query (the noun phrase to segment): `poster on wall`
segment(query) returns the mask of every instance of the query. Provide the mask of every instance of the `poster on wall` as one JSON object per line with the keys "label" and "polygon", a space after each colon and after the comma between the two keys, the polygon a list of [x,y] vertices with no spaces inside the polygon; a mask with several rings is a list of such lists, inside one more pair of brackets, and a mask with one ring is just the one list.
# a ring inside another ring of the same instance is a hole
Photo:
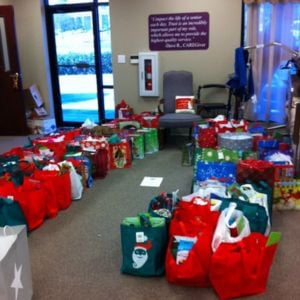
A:
{"label": "poster on wall", "polygon": [[209,16],[208,12],[193,13],[163,14],[149,15],[148,20],[149,42],[149,47],[152,51],[175,50],[206,50],[209,46]]}

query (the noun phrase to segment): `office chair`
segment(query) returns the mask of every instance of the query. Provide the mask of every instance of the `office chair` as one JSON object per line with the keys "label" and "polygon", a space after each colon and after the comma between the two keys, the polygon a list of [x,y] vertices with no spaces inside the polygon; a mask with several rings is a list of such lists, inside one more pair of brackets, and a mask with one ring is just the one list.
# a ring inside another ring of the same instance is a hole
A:
{"label": "office chair", "polygon": [[[206,84],[204,85],[199,85],[198,89],[197,96],[199,102],[198,107],[199,114],[204,118],[213,118],[220,114],[224,115],[228,118],[230,118],[229,114],[231,110],[231,102],[232,92],[228,85],[220,84]],[[222,96],[227,98],[224,100],[220,101],[220,95],[215,99],[205,99],[205,102],[202,98],[201,92],[207,92],[206,97],[210,98],[211,92],[216,98],[216,94],[222,92]]]}
{"label": "office chair", "polygon": [[[189,137],[191,137],[192,128],[194,123],[201,121],[202,118],[196,113],[183,113],[185,112],[177,113],[176,110],[176,96],[193,96],[193,74],[188,71],[168,71],[163,74],[163,98],[159,100],[158,110],[160,114],[158,127],[160,134],[167,136],[166,135],[166,130],[169,130],[173,128],[189,128]],[[163,112],[161,109],[161,103],[163,106]],[[165,140],[160,143],[164,144]]]}

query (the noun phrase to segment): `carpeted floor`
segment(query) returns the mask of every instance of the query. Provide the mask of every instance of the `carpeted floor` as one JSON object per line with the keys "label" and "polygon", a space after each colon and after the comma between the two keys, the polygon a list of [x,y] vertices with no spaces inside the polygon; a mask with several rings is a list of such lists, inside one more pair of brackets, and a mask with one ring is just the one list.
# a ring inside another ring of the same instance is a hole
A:
{"label": "carpeted floor", "polygon": [[[120,274],[121,256],[120,233],[120,222],[124,217],[133,216],[140,212],[146,211],[151,198],[157,195],[162,191],[180,190],[180,195],[185,195],[190,193],[193,172],[192,167],[181,167],[181,149],[172,145],[159,152],[148,156],[142,160],[135,160],[131,168],[110,171],[105,179],[95,180],[92,188],[86,190],[82,199],[73,203],[67,210],[61,211],[56,218],[47,220],[41,227],[30,233],[28,240],[30,250],[34,293],[33,300],[94,300],[111,299],[115,300],[156,299],[173,299],[178,300],[195,299],[218,299],[212,288],[195,288],[178,286],[169,284],[164,277],[156,278],[145,278]],[[273,212],[273,229],[282,231],[283,238],[276,255],[270,274],[267,290],[263,295],[247,297],[243,299],[281,299],[290,300],[299,299],[300,295],[299,275],[300,261],[300,230],[298,224],[300,211]],[[162,184],[159,188],[141,187],[140,184],[144,176],[164,177]]]}

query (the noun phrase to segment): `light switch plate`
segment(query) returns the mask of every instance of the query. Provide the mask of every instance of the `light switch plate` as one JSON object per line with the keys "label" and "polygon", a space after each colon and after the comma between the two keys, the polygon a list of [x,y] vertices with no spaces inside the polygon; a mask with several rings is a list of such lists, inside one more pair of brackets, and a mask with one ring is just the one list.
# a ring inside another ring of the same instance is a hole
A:
{"label": "light switch plate", "polygon": [[124,63],[122,64],[126,63],[126,56],[122,54],[121,54],[117,56],[117,59],[118,63]]}

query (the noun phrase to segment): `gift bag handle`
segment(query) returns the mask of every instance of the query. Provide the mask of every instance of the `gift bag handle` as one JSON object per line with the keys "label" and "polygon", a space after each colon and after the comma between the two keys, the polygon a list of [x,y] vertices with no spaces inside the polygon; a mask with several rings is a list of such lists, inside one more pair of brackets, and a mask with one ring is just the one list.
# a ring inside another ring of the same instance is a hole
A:
{"label": "gift bag handle", "polygon": [[240,186],[241,191],[245,194],[250,198],[256,195],[257,192],[255,190],[251,184],[244,184]]}

